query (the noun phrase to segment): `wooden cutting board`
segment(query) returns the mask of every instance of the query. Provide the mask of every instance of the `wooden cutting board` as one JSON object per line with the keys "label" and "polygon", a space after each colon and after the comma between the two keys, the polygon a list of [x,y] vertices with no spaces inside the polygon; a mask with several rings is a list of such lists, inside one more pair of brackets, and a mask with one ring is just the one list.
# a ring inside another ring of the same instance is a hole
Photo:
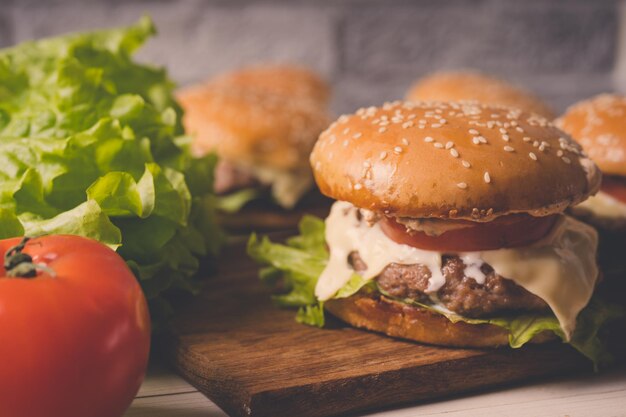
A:
{"label": "wooden cutting board", "polygon": [[258,283],[257,266],[245,256],[244,245],[240,244],[227,249],[221,260],[222,269],[217,276],[208,280],[201,294],[181,309],[174,321],[174,331],[165,341],[169,357],[183,376],[231,416],[278,417],[282,416],[319,417],[397,406],[544,376],[591,369],[590,363],[567,345],[556,343],[540,346],[530,346],[515,350],[507,348],[488,350],[442,348],[397,340],[380,335],[350,328],[334,321],[329,328],[319,329],[298,324],[294,320],[294,312],[278,309],[271,304],[268,291]]}

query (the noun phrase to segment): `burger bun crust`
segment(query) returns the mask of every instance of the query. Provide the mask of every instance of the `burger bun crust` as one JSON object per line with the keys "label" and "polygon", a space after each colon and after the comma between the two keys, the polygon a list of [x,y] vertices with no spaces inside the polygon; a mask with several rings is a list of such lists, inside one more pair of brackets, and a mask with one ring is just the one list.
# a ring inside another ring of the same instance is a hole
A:
{"label": "burger bun crust", "polygon": [[[333,315],[352,326],[386,334],[386,335],[428,344],[453,347],[478,348],[492,348],[509,345],[508,332],[500,327],[488,324],[471,324],[464,322],[452,322],[442,315],[430,311],[426,309],[401,303],[379,295],[358,293],[349,298],[326,300],[324,307]],[[529,343],[543,343],[556,340],[556,336],[552,332],[543,331],[535,336]]]}

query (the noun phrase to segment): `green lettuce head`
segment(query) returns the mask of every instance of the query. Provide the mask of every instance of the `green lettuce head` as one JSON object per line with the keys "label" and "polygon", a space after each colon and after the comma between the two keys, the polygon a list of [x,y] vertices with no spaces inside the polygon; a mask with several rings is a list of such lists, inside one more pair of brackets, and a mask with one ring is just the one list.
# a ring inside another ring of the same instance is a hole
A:
{"label": "green lettuce head", "polygon": [[163,70],[134,62],[131,55],[156,31],[150,19],[144,18],[127,28],[76,34],[24,43],[0,52],[0,238],[22,235],[74,234],[93,238],[117,250],[126,260],[142,284],[155,318],[168,313],[169,305],[162,296],[176,288],[194,292],[196,287],[192,278],[198,269],[201,257],[217,253],[222,236],[213,221],[214,196],[212,192],[213,171],[216,160],[212,155],[199,160],[191,157],[181,123],[181,110],[172,95],[174,85]]}

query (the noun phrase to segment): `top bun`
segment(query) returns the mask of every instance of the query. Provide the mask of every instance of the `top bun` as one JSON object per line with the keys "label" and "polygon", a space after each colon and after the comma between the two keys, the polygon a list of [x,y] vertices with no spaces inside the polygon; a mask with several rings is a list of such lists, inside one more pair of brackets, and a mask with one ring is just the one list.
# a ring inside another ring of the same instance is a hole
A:
{"label": "top bun", "polygon": [[353,115],[343,115],[321,135],[310,157],[316,181],[323,194],[338,200],[348,201],[356,206],[398,217],[463,219],[485,221],[501,215],[526,212],[536,217],[561,212],[567,207],[578,203],[597,191],[601,178],[599,170],[581,151],[579,146],[564,133],[540,116],[508,108],[481,105],[475,102],[448,103],[438,102],[396,102],[360,110]]}
{"label": "top bun", "polygon": [[439,72],[423,78],[413,85],[407,94],[406,99],[412,101],[454,101],[475,100],[487,105],[493,105],[513,107],[528,112],[535,113],[551,120],[556,116],[552,109],[532,94],[500,79],[488,76],[477,72],[467,71],[459,71],[457,72]]}
{"label": "top bun", "polygon": [[626,97],[615,95],[603,94],[578,103],[570,107],[555,123],[562,129],[578,141],[589,156],[600,168],[605,174],[622,176],[626,176]]}
{"label": "top bun", "polygon": [[204,85],[189,88],[180,92],[178,98],[185,111],[183,122],[187,131],[195,136],[192,147],[195,154],[200,155],[213,151],[226,160],[235,161],[241,165],[270,167],[275,169],[290,170],[306,167],[308,162],[308,156],[320,132],[327,126],[329,121],[325,109],[308,100],[288,99],[282,96],[267,94],[253,89],[235,88],[219,85]]}
{"label": "top bun", "polygon": [[265,94],[277,95],[292,99],[311,100],[323,107],[327,107],[330,96],[330,86],[315,73],[303,67],[283,64],[284,65],[262,65],[243,68],[217,77],[210,81],[210,84],[239,89]]}

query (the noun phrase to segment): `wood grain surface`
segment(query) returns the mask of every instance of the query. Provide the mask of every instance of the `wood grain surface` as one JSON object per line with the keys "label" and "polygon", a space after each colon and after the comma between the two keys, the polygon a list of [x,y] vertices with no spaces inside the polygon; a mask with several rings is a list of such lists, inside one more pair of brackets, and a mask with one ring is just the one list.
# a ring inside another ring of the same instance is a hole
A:
{"label": "wood grain surface", "polygon": [[256,265],[245,256],[243,244],[228,248],[222,260],[223,269],[207,282],[201,294],[182,308],[175,320],[172,333],[165,342],[169,358],[184,377],[231,416],[329,416],[413,403],[545,376],[590,369],[590,363],[568,346],[560,343],[512,349],[483,350],[442,348],[397,340],[376,334],[349,328],[334,321],[329,328],[319,329],[297,324],[294,320],[294,312],[278,309],[271,304],[269,294],[258,282]]}

